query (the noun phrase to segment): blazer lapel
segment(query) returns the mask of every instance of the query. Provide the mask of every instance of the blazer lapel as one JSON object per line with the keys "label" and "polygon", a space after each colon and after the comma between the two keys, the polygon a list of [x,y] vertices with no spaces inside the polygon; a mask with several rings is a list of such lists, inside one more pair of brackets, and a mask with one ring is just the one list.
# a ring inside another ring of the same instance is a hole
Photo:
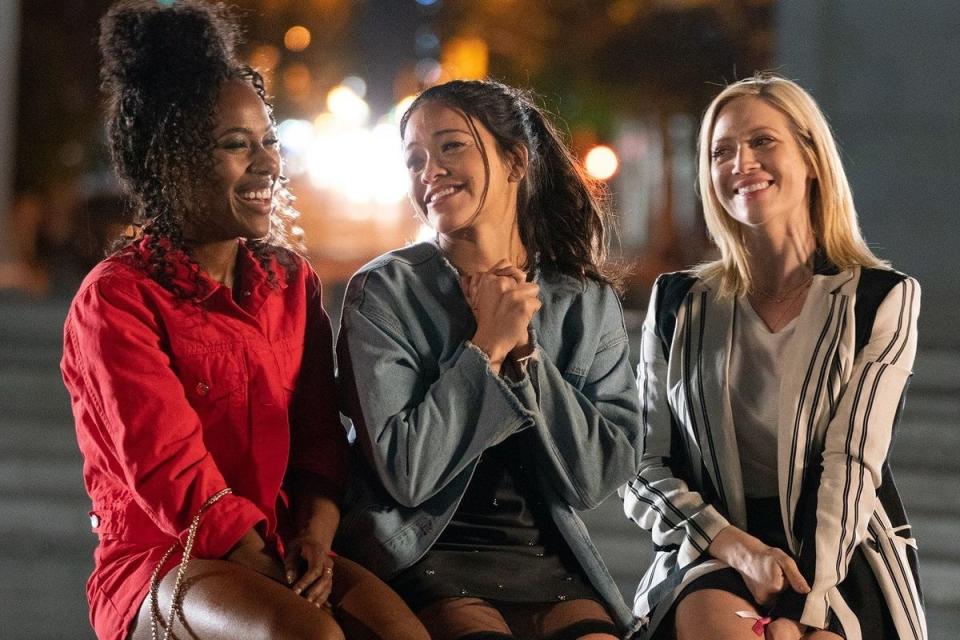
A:
{"label": "blazer lapel", "polygon": [[718,300],[708,283],[700,282],[692,288],[687,301],[688,309],[683,328],[688,348],[683,356],[689,358],[686,395],[707,471],[719,494],[729,520],[738,526],[746,527],[746,519],[742,478],[735,431],[732,417],[728,381],[728,372],[733,333],[734,299]]}
{"label": "blazer lapel", "polygon": [[820,448],[813,444],[822,438],[835,406],[842,376],[849,374],[851,364],[849,352],[853,342],[853,307],[856,278],[855,269],[815,276],[796,325],[796,332],[786,354],[779,399],[778,446],[779,493],[784,524],[788,539],[793,547],[793,516],[802,488],[805,469],[821,461],[810,459],[811,454]]}

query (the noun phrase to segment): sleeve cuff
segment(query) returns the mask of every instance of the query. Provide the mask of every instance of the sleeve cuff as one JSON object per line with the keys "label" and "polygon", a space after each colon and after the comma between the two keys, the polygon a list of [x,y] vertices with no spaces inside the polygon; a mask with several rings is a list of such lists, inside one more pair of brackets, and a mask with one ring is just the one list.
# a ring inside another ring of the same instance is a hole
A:
{"label": "sleeve cuff", "polygon": [[[265,516],[250,500],[231,494],[224,497],[209,507],[201,517],[194,542],[193,557],[213,559],[224,557],[236,544],[245,533],[261,522],[267,521]],[[189,528],[180,533],[180,545],[185,545],[189,532]]]}

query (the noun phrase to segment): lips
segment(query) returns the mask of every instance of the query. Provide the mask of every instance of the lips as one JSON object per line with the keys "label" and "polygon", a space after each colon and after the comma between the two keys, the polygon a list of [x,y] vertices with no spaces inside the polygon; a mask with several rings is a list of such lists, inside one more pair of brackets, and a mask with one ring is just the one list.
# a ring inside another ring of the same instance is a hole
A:
{"label": "lips", "polygon": [[273,209],[273,187],[272,186],[242,187],[236,191],[236,196],[243,205],[263,215],[267,215],[271,213]]}
{"label": "lips", "polygon": [[774,183],[768,180],[764,180],[735,187],[734,192],[735,190],[736,195],[743,196],[748,196],[766,189]]}
{"label": "lips", "polygon": [[440,188],[436,188],[428,192],[425,197],[425,201],[426,205],[434,205],[448,198],[458,192],[463,188],[462,185],[452,185]]}

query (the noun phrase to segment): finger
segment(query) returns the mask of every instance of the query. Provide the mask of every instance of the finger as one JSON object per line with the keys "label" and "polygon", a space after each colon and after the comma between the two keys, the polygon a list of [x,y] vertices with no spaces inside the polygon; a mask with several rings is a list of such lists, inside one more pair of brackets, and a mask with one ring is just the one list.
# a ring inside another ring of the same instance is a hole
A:
{"label": "finger", "polygon": [[298,594],[302,594],[307,589],[315,582],[322,577],[325,568],[321,565],[317,565],[315,566],[311,566],[296,582],[292,587],[293,591]]}
{"label": "finger", "polygon": [[510,264],[505,267],[500,268],[495,271],[496,275],[503,277],[507,277],[511,278],[519,285],[526,282],[526,273],[514,265]]}
{"label": "finger", "polygon": [[805,594],[810,592],[810,587],[793,559],[789,557],[785,557],[779,563],[784,574],[792,589],[798,593]]}
{"label": "finger", "polygon": [[301,558],[298,547],[294,546],[288,550],[284,558],[284,568],[287,584],[293,584],[297,578]]}
{"label": "finger", "polygon": [[332,567],[325,567],[319,579],[314,582],[303,594],[306,599],[317,605],[321,605],[326,602],[332,589],[333,575],[333,571]]}

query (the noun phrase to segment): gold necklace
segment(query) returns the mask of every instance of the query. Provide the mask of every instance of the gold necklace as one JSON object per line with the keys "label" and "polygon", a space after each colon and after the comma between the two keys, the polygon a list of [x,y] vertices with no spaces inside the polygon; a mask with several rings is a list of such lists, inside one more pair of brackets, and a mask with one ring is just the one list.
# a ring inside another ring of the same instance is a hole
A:
{"label": "gold necklace", "polygon": [[792,297],[794,293],[800,291],[812,282],[813,274],[811,271],[806,278],[797,284],[784,291],[774,294],[762,290],[758,288],[753,288],[753,294],[761,298],[772,301],[779,304]]}

